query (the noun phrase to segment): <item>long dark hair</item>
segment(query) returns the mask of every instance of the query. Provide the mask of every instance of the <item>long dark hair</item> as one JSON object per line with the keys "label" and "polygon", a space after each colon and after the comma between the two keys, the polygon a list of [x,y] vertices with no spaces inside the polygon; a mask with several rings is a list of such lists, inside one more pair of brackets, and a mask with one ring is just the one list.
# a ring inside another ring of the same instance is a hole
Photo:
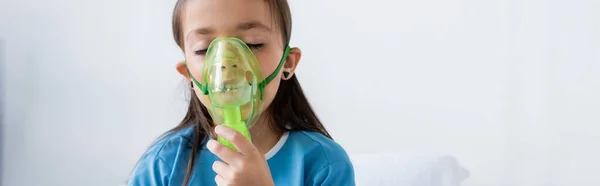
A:
{"label": "long dark hair", "polygon": [[[274,99],[265,112],[270,113],[270,129],[277,133],[282,133],[286,131],[302,130],[318,132],[331,139],[331,137],[318,118],[309,103],[295,75],[293,75],[290,79],[281,81],[278,91]],[[191,126],[193,126],[194,135],[192,149],[183,185],[187,185],[193,169],[195,158],[202,144],[204,138],[208,136],[212,136],[212,127],[213,129],[212,119],[206,107],[200,101],[194,91],[191,91],[189,105],[187,113],[179,125],[168,132],[169,133],[175,132]],[[281,28],[284,46],[289,43],[291,36],[291,30],[292,26],[290,9],[287,0],[266,0],[271,10],[273,17]],[[172,22],[173,33],[175,41],[182,50],[184,50],[181,29],[181,14],[184,8],[185,0],[178,0],[173,13]]]}

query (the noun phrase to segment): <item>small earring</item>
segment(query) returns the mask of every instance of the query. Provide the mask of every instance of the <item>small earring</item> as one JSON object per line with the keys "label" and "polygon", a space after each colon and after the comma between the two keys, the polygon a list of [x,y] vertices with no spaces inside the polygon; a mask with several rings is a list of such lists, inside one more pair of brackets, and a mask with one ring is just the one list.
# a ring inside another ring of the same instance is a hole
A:
{"label": "small earring", "polygon": [[190,82],[191,86],[191,88],[194,88],[194,86],[193,82]]}
{"label": "small earring", "polygon": [[289,80],[293,75],[291,72],[285,71],[283,73],[283,78],[281,79],[285,80]]}

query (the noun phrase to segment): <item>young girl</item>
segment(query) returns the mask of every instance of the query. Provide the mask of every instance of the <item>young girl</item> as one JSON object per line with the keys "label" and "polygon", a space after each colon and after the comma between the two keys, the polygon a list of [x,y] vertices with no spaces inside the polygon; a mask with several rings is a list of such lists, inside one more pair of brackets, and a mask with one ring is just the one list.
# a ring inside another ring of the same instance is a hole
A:
{"label": "young girl", "polygon": [[[354,176],[353,167],[344,149],[331,139],[309,104],[294,73],[301,57],[301,49],[288,47],[291,35],[291,15],[287,0],[178,0],[173,15],[173,33],[176,42],[184,52],[186,61],[177,64],[177,71],[190,83],[191,95],[188,110],[182,122],[154,143],[141,158],[132,173],[129,185],[201,185],[269,186],[277,185],[354,185]],[[195,79],[202,81],[203,73],[203,61],[210,43],[217,38],[238,38],[246,44],[258,61],[265,77],[270,75],[274,78],[267,82],[262,95],[263,105],[258,111],[259,115],[254,125],[250,129],[251,141],[232,128],[217,124],[209,112],[212,106],[211,100],[201,88],[202,82],[196,84]],[[231,142],[235,148],[230,148],[215,140],[217,135]]]}

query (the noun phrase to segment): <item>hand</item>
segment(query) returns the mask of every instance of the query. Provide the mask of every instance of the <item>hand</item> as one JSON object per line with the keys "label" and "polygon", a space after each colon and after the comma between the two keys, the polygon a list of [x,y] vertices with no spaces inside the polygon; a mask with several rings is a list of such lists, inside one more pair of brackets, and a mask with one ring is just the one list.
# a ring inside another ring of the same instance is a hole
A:
{"label": "hand", "polygon": [[215,129],[216,134],[230,141],[239,150],[237,152],[221,144],[218,141],[210,139],[207,143],[208,150],[226,162],[215,161],[212,168],[218,174],[215,178],[217,185],[222,186],[274,186],[274,185],[268,165],[265,158],[252,143],[240,133],[228,127],[219,125]]}

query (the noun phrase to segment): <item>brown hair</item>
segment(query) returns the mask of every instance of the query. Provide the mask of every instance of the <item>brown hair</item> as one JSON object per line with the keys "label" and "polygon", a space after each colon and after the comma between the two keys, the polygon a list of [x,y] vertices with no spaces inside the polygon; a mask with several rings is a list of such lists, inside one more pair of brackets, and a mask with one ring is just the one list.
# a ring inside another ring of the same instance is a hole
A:
{"label": "brown hair", "polygon": [[[307,100],[295,75],[288,79],[281,82],[274,100],[265,112],[269,112],[271,117],[270,128],[277,133],[282,133],[286,131],[302,130],[318,132],[331,139],[331,137],[318,118]],[[169,131],[168,133],[175,132],[191,126],[194,126],[194,135],[192,149],[183,185],[187,185],[194,165],[195,158],[202,144],[203,139],[208,136],[212,136],[212,119],[206,107],[200,101],[194,91],[191,91],[189,105],[187,113],[179,125]],[[282,31],[283,45],[287,46],[291,38],[291,32],[292,26],[290,9],[287,0],[265,0],[268,4],[271,10],[272,16]],[[175,41],[180,48],[184,51],[181,29],[182,19],[181,14],[183,11],[186,0],[178,0],[175,6],[172,19],[172,24],[173,34]]]}

